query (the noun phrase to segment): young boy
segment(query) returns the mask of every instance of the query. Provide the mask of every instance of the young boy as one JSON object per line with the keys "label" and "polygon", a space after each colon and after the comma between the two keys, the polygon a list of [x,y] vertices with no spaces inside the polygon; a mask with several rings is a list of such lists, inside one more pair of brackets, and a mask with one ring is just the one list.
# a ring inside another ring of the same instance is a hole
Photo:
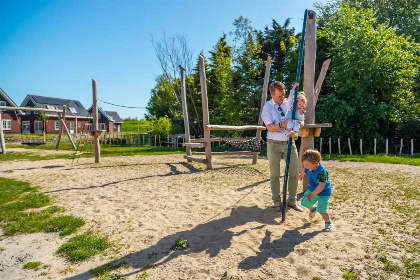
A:
{"label": "young boy", "polygon": [[[308,187],[301,202],[301,205],[310,209],[309,218],[311,221],[315,216],[318,211],[325,221],[325,231],[333,231],[334,226],[329,217],[328,210],[329,199],[332,191],[329,176],[328,170],[320,163],[321,159],[321,155],[318,151],[309,149],[302,154],[302,162],[304,167],[302,171],[298,176],[298,180],[302,180],[305,172],[307,174],[309,182]],[[314,207],[317,201],[318,205]]]}

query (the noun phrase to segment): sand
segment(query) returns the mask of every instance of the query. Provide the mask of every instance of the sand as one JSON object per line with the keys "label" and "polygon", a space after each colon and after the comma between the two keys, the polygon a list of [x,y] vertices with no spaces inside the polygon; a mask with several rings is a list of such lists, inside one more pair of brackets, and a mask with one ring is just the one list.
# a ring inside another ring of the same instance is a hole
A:
{"label": "sand", "polygon": [[[81,158],[78,165],[71,166],[71,160],[21,161],[0,163],[0,171],[12,170],[12,173],[0,173],[0,176],[27,181],[52,197],[56,205],[66,208],[68,214],[83,218],[87,224],[78,233],[90,230],[107,237],[115,245],[104,254],[79,264],[71,264],[53,253],[70,237],[62,239],[56,234],[40,233],[7,237],[2,235],[0,257],[0,279],[95,279],[88,271],[106,264],[128,263],[131,267],[121,269],[117,272],[131,280],[143,273],[142,268],[148,264],[156,264],[154,268],[147,270],[147,279],[220,279],[227,271],[227,279],[236,275],[240,279],[311,279],[317,275],[326,279],[340,279],[344,272],[353,271],[366,280],[370,274],[383,273],[383,263],[377,260],[377,255],[383,252],[395,263],[402,265],[402,256],[411,257],[410,253],[379,231],[383,229],[395,239],[408,240],[416,236],[408,234],[415,225],[406,222],[406,231],[389,226],[405,218],[391,209],[386,198],[387,189],[395,186],[394,178],[404,178],[406,184],[420,188],[420,168],[415,166],[327,161],[325,165],[330,171],[334,191],[331,206],[331,216],[337,230],[323,233],[324,222],[309,223],[308,211],[300,212],[288,209],[286,222],[281,224],[281,213],[272,208],[267,158],[260,158],[258,165],[249,165],[252,159],[248,157],[215,157],[214,170],[208,171],[199,163],[188,163],[179,155],[102,158],[101,164],[94,165],[92,159]],[[177,238],[186,239],[190,247],[184,251],[170,251],[171,247]],[[22,269],[22,265],[30,261],[41,261],[47,266],[36,271]]]}

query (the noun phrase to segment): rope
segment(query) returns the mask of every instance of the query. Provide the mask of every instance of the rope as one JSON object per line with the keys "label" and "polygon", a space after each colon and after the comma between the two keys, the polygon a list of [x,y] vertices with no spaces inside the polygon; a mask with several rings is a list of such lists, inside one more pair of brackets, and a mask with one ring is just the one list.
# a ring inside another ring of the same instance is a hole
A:
{"label": "rope", "polygon": [[119,107],[134,109],[146,109],[146,107],[138,107],[128,106],[117,104],[112,103],[98,99],[98,101],[100,101],[107,104]]}

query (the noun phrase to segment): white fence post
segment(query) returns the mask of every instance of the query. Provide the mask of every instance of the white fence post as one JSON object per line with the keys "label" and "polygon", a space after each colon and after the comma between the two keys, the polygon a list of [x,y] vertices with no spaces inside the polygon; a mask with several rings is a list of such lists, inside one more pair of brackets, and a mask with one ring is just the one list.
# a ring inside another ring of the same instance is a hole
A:
{"label": "white fence post", "polygon": [[377,142],[376,138],[374,138],[374,155],[376,155],[376,146]]}
{"label": "white fence post", "polygon": [[363,155],[363,141],[364,140],[360,139],[360,154]]}
{"label": "white fence post", "polygon": [[331,138],[329,138],[329,153],[331,156]]}
{"label": "white fence post", "polygon": [[319,151],[321,155],[322,153],[322,138],[320,138],[320,146]]}
{"label": "white fence post", "polygon": [[340,138],[338,138],[338,145],[339,155],[341,155],[341,149],[340,142]]}
{"label": "white fence post", "polygon": [[414,154],[414,146],[413,139],[411,139],[411,156],[415,155]]}
{"label": "white fence post", "polygon": [[400,149],[399,154],[401,157],[403,145],[403,138],[401,138],[400,143]]}
{"label": "white fence post", "polygon": [[386,153],[384,154],[388,155],[388,147],[389,141],[387,137],[386,140]]}

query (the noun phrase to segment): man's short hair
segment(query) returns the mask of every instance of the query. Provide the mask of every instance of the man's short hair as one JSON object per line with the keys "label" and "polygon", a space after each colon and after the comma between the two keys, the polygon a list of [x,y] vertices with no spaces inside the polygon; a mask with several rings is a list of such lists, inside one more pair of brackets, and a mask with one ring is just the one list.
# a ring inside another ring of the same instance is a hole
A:
{"label": "man's short hair", "polygon": [[320,163],[321,159],[321,155],[319,151],[311,149],[309,149],[305,151],[302,156],[302,161],[304,161],[304,160],[308,161],[312,164],[316,164]]}
{"label": "man's short hair", "polygon": [[284,84],[278,81],[277,81],[270,83],[269,90],[271,95],[275,95],[275,90],[284,91],[286,88]]}

